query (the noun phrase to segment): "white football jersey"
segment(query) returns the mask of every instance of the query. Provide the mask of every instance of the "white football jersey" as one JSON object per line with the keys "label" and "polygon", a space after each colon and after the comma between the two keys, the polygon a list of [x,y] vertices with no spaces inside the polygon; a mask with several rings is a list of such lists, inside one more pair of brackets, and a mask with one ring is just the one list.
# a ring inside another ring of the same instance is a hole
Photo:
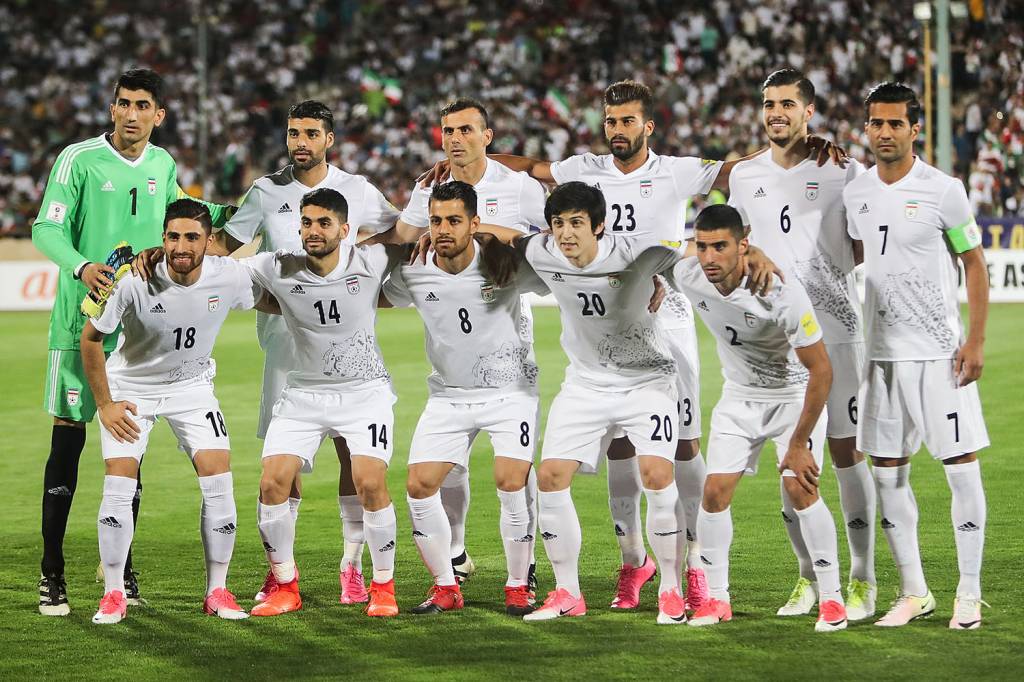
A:
{"label": "white football jersey", "polygon": [[91,322],[100,333],[111,334],[121,325],[123,330],[116,348],[106,362],[108,381],[112,390],[123,393],[150,395],[160,395],[196,384],[211,382],[215,372],[215,364],[211,356],[216,337],[230,309],[251,309],[261,293],[253,284],[246,268],[230,257],[205,256],[199,279],[188,287],[173,282],[168,276],[166,262],[160,262],[148,282],[130,274],[120,280],[99,318]]}
{"label": "white football jersey", "polygon": [[555,297],[559,307],[562,327],[561,344],[570,361],[565,376],[567,381],[579,382],[594,390],[605,391],[631,390],[674,376],[677,368],[654,315],[647,310],[654,289],[652,275],[670,270],[680,257],[678,250],[652,242],[626,238],[608,233],[600,239],[597,258],[584,268],[577,268],[564,257],[551,234],[544,233],[525,239],[525,258]]}
{"label": "white football jersey", "polygon": [[[314,189],[327,188],[334,189],[344,196],[348,204],[348,222],[351,228],[343,243],[355,244],[359,228],[379,233],[390,229],[398,219],[399,212],[365,176],[350,174],[328,163],[328,171],[323,181],[312,187],[305,185],[294,178],[291,165],[256,180],[243,198],[238,210],[223,228],[242,243],[250,243],[258,235],[262,236],[259,252],[301,251],[300,226],[300,203],[303,196]],[[262,346],[276,332],[283,332],[283,321],[281,317],[257,312],[257,333]]]}
{"label": "white football jersey", "polygon": [[296,355],[287,379],[287,386],[332,392],[389,384],[389,379],[375,335],[375,323],[378,297],[383,279],[404,257],[407,252],[403,248],[380,245],[354,246],[342,244],[339,262],[336,269],[323,278],[307,269],[305,252],[280,252],[259,254],[241,261],[250,268],[252,279],[275,296],[280,305],[285,322],[295,344]]}
{"label": "white football jersey", "polygon": [[[527,233],[532,229],[545,230],[544,208],[546,197],[543,186],[524,172],[516,172],[497,162],[487,159],[484,175],[474,186],[477,196],[477,212],[482,223],[511,228]],[[421,187],[416,183],[406,207],[401,214],[401,220],[411,226],[425,228],[429,226],[429,199],[432,191],[431,187]]]}
{"label": "white football jersey", "polygon": [[962,182],[930,166],[918,158],[907,175],[890,186],[878,178],[876,166],[849,184],[844,192],[849,235],[864,242],[865,318],[867,333],[867,358],[873,360],[931,360],[952,358],[964,337],[957,298],[958,270],[945,235],[946,230],[973,224],[973,213]]}
{"label": "white football jersey", "polygon": [[521,293],[546,293],[547,289],[528,265],[523,265],[514,282],[503,288],[496,287],[482,267],[479,244],[474,243],[475,255],[470,265],[460,273],[450,274],[438,267],[431,256],[427,263],[404,264],[394,270],[384,287],[384,295],[397,307],[415,305],[424,322],[427,355],[433,370],[428,379],[430,395],[454,402],[486,402],[518,391],[536,396],[538,371],[531,344],[520,336]]}
{"label": "white football jersey", "polygon": [[860,315],[853,275],[854,262],[853,245],[846,229],[846,216],[842,197],[844,186],[865,171],[859,162],[851,161],[846,170],[832,163],[819,167],[814,159],[806,159],[787,171],[773,161],[770,153],[765,153],[733,167],[729,178],[730,204],[740,212],[746,225],[750,227],[750,243],[759,246],[786,275],[799,280],[815,308],[827,344],[862,341]]}
{"label": "white football jersey", "polygon": [[775,276],[771,290],[765,297],[752,294],[742,285],[725,297],[706,277],[697,257],[690,257],[677,264],[667,280],[686,294],[716,341],[724,379],[723,393],[747,401],[802,400],[810,374],[796,356],[794,349],[809,346],[824,338],[812,305],[801,285],[794,281],[783,282]]}
{"label": "white football jersey", "polygon": [[[722,162],[690,157],[660,156],[649,150],[647,162],[636,170],[624,175],[615,165],[613,156],[585,153],[551,164],[551,174],[560,185],[570,181],[581,181],[599,188],[605,197],[607,208],[605,229],[614,235],[660,241],[664,245],[685,250],[685,230],[687,206],[694,195],[704,195],[709,192],[721,169]],[[676,329],[693,325],[692,311],[684,296],[669,290],[659,312],[659,319],[666,329]]]}

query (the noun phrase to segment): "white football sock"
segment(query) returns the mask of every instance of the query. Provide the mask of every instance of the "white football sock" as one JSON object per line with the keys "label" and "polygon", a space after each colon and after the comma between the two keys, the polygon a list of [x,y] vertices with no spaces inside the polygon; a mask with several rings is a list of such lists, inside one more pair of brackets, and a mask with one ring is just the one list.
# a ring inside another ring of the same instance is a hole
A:
{"label": "white football sock", "polygon": [[440,490],[441,500],[450,525],[452,538],[450,552],[450,559],[458,558],[466,551],[465,540],[466,522],[470,500],[470,487],[468,470],[455,465],[444,480]]}
{"label": "white football sock", "polygon": [[877,486],[878,500],[882,518],[881,524],[899,573],[901,594],[917,596],[924,596],[928,591],[922,567],[918,541],[918,508],[909,481],[910,463],[896,467],[872,467],[872,473]]}
{"label": "white football sock", "polygon": [[285,502],[275,505],[259,504],[259,532],[273,572],[277,582],[282,584],[292,582],[295,578],[294,546],[296,521],[292,514],[289,503]]}
{"label": "white football sock", "polygon": [[730,508],[714,513],[706,511],[702,507],[698,513],[697,533],[701,541],[701,562],[706,575],[710,597],[725,602],[730,602],[729,587],[729,553],[733,536],[733,525]]}
{"label": "white football sock", "polygon": [[428,498],[418,499],[407,496],[407,501],[412,524],[413,536],[421,557],[437,584],[443,586],[451,586],[456,584],[454,573],[449,554],[451,543],[451,530],[438,492]]}
{"label": "white football sock", "polygon": [[364,509],[363,518],[366,541],[370,552],[373,569],[372,581],[380,584],[387,583],[393,579],[394,572],[397,529],[397,522],[393,503],[383,509],[376,511],[369,511]]}
{"label": "white football sock", "polygon": [[838,480],[841,506],[851,560],[849,576],[851,580],[860,580],[872,584],[876,583],[874,561],[876,494],[874,483],[866,459],[852,466],[845,468],[834,468]]}
{"label": "white football sock", "polygon": [[812,560],[814,573],[817,582],[820,601],[836,601],[844,604],[841,591],[836,527],[831,513],[823,499],[819,499],[803,510],[795,510],[795,514],[800,518],[800,529]]}
{"label": "white football sock", "polygon": [[497,490],[501,509],[499,526],[505,552],[508,574],[506,585],[510,587],[526,585],[529,566],[532,561],[531,550],[535,542],[530,531],[531,520],[525,488],[512,492]]}
{"label": "white football sock", "polygon": [[622,557],[622,563],[638,568],[645,562],[646,554],[643,539],[640,512],[640,504],[642,489],[638,461],[635,456],[625,460],[607,460],[609,501],[609,507]]}
{"label": "white football sock", "polygon": [[951,511],[960,575],[957,591],[957,596],[968,596],[981,597],[981,583],[980,578],[987,512],[985,494],[980,473],[980,462],[976,461],[944,466],[946,477],[952,494]]}
{"label": "white football sock", "polygon": [[680,559],[678,537],[686,532],[680,524],[676,513],[679,499],[675,481],[660,490],[643,489],[647,502],[646,527],[648,539],[657,563],[660,576],[659,594],[673,589],[680,590],[681,561]]}
{"label": "white football sock", "polygon": [[780,495],[782,503],[782,516],[785,528],[790,540],[792,550],[798,561],[799,572],[800,576],[813,582],[815,578],[812,562],[800,526],[801,519],[796,513],[791,501],[785,488],[782,475],[779,479]]}
{"label": "white football sock", "polygon": [[105,594],[115,590],[124,593],[124,568],[134,535],[134,522],[132,512],[132,504],[138,485],[136,478],[106,475],[104,479],[102,499],[97,519],[99,547],[100,555],[104,570]]}
{"label": "white football sock", "polygon": [[536,541],[538,530],[538,488],[536,471],[536,467],[531,466],[526,482],[525,489],[527,510],[529,517],[529,523],[528,534],[533,538],[528,542],[529,549],[530,565],[536,564]]}
{"label": "white football sock", "polygon": [[347,565],[353,565],[361,574],[363,547],[365,542],[363,518],[363,508],[358,495],[338,496],[340,514],[342,526],[343,552],[339,567],[339,571],[344,571]]}
{"label": "white football sock", "polygon": [[699,451],[693,459],[685,461],[675,461],[675,480],[679,497],[678,513],[680,528],[685,528],[685,533],[679,535],[680,557],[685,555],[687,568],[701,568],[699,557],[700,546],[696,533],[696,522],[701,503],[706,473],[706,462]]}
{"label": "white football sock", "polygon": [[289,510],[293,520],[297,521],[299,509],[302,499],[300,498],[289,497],[288,500]]}
{"label": "white football sock", "polygon": [[546,553],[552,566],[556,581],[556,588],[564,588],[574,597],[580,597],[578,573],[578,561],[582,543],[581,530],[576,510],[572,500],[570,488],[559,491],[539,493],[540,524],[543,530],[542,535]]}
{"label": "white football sock", "polygon": [[204,477],[199,477],[198,481],[202,496],[201,519],[201,529],[207,572],[207,596],[218,588],[226,588],[226,580],[236,538],[237,514],[233,491],[233,478],[230,472]]}

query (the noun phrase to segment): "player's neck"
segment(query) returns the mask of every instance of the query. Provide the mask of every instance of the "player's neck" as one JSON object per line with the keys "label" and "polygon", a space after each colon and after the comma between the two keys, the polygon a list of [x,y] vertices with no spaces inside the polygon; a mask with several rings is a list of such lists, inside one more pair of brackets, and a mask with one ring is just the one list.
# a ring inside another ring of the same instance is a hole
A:
{"label": "player's neck", "polygon": [[475,255],[475,240],[471,239],[467,248],[457,255],[451,258],[443,257],[435,253],[435,264],[443,271],[449,274],[455,275],[465,270],[472,262]]}
{"label": "player's neck", "polygon": [[328,165],[325,161],[309,169],[301,169],[294,165],[292,168],[293,177],[299,182],[308,187],[313,187],[319,184],[326,178],[328,171]]}
{"label": "player's neck", "polygon": [[793,168],[807,158],[810,150],[805,141],[806,136],[806,132],[801,136],[795,137],[785,145],[780,145],[773,142],[770,143],[770,150],[772,161],[779,166],[787,170]]}
{"label": "player's neck", "polygon": [[198,266],[190,272],[184,274],[178,273],[168,266],[167,271],[168,276],[171,281],[179,285],[187,287],[196,283],[200,279],[203,264],[201,260]]}
{"label": "player's neck", "polygon": [[474,186],[482,179],[486,171],[487,165],[487,158],[485,154],[481,158],[465,166],[450,165],[451,177],[455,180]]}
{"label": "player's neck", "polygon": [[335,250],[323,257],[317,257],[307,254],[307,268],[314,274],[321,277],[325,277],[337,267],[340,259],[341,247],[335,249]]}
{"label": "player's neck", "polygon": [[737,289],[740,285],[744,276],[744,267],[737,266],[721,281],[714,284],[715,287],[722,296],[727,297]]}
{"label": "player's neck", "polygon": [[911,170],[914,164],[916,157],[912,154],[908,154],[907,156],[896,161],[892,162],[878,161],[877,166],[878,177],[884,184],[893,184],[897,182],[907,175]]}
{"label": "player's neck", "polygon": [[581,251],[579,255],[575,256],[566,256],[566,258],[574,267],[581,269],[586,267],[596,259],[600,249],[600,241],[595,241],[592,247],[585,251]]}
{"label": "player's neck", "polygon": [[635,155],[624,161],[616,157],[613,157],[614,164],[623,174],[627,174],[636,170],[645,164],[649,156],[649,150],[646,143]]}
{"label": "player's neck", "polygon": [[139,158],[145,150],[149,142],[149,137],[132,144],[129,144],[120,137],[115,130],[109,137],[109,141],[111,145],[120,155],[129,160],[133,161]]}

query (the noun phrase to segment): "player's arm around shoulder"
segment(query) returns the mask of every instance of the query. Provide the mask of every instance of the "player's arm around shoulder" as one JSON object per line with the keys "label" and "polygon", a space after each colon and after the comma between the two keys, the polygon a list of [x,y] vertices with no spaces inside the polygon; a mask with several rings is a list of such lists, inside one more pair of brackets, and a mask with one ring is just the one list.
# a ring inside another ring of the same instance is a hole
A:
{"label": "player's arm around shoulder", "polygon": [[542,183],[553,184],[557,182],[552,173],[552,162],[535,159],[523,156],[504,154],[489,154],[487,157],[517,172],[524,172],[534,179]]}

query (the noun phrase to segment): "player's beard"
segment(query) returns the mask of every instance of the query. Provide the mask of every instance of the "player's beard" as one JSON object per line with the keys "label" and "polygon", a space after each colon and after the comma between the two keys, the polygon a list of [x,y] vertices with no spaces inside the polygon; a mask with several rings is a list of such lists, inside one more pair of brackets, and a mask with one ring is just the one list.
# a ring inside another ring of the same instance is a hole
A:
{"label": "player's beard", "polygon": [[469,244],[468,240],[464,243],[460,244],[456,239],[452,238],[446,240],[441,240],[439,243],[435,242],[433,246],[434,250],[441,258],[452,259],[457,257],[465,251]]}
{"label": "player's beard", "polygon": [[310,150],[306,150],[308,157],[306,161],[302,162],[298,162],[295,157],[295,152],[290,152],[289,156],[290,160],[294,167],[304,171],[307,171],[317,166],[322,163],[324,159],[324,155],[319,155],[319,156]]}
{"label": "player's beard", "polygon": [[610,139],[608,142],[612,154],[615,158],[621,161],[626,161],[637,155],[646,143],[646,138],[642,133],[634,139],[629,141],[629,144],[624,147],[615,147]]}
{"label": "player's beard", "polygon": [[801,136],[801,131],[803,127],[804,121],[800,121],[796,122],[790,121],[788,129],[781,133],[775,133],[769,124],[765,123],[765,130],[770,141],[776,145],[784,148],[789,146],[796,139]]}
{"label": "player's beard", "polygon": [[328,256],[336,250],[340,243],[340,239],[335,241],[329,240],[322,242],[311,243],[307,242],[303,242],[303,248],[307,255],[317,258],[324,258]]}
{"label": "player's beard", "polygon": [[[169,267],[178,275],[187,275],[196,269],[201,259],[196,258],[194,254],[171,254],[168,263]],[[175,260],[175,256],[188,256],[189,259],[187,263],[182,262]]]}

